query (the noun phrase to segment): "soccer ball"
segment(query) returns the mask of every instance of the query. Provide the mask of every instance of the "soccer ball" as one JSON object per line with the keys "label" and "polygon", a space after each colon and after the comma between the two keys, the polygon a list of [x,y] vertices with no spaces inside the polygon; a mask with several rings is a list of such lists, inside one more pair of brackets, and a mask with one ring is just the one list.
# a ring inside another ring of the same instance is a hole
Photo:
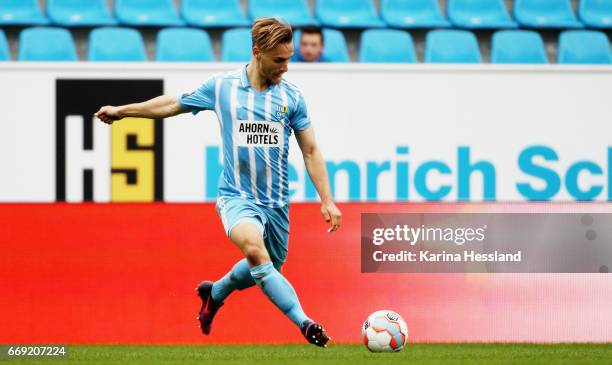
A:
{"label": "soccer ball", "polygon": [[400,351],[406,345],[408,337],[408,328],[406,323],[398,313],[388,310],[379,310],[370,315],[364,323],[362,327],[362,336],[363,342],[370,351],[375,352],[393,352]]}

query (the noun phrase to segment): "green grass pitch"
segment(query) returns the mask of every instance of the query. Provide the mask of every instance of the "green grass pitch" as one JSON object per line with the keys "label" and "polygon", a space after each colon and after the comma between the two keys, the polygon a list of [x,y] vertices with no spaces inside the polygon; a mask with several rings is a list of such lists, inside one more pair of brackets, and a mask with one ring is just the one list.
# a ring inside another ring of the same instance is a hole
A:
{"label": "green grass pitch", "polygon": [[264,364],[268,365],[279,364],[301,365],[326,364],[347,364],[351,365],[370,364],[488,364],[612,364],[612,344],[555,344],[551,345],[529,344],[410,344],[399,353],[371,353],[362,345],[336,345],[322,350],[311,345],[233,345],[229,346],[211,345],[152,346],[98,345],[92,346],[72,345],[68,347],[69,355],[65,358],[24,358],[0,360],[0,363],[29,364],[75,364],[126,365],[145,364],[149,365],[166,364]]}

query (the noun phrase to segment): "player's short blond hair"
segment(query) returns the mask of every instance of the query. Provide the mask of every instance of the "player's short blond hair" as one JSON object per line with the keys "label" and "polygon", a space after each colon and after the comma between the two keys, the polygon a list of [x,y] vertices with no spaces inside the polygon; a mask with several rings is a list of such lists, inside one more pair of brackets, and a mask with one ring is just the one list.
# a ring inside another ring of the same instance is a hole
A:
{"label": "player's short blond hair", "polygon": [[257,18],[254,22],[251,31],[253,46],[265,52],[273,49],[279,45],[292,42],[293,36],[291,26],[275,18]]}

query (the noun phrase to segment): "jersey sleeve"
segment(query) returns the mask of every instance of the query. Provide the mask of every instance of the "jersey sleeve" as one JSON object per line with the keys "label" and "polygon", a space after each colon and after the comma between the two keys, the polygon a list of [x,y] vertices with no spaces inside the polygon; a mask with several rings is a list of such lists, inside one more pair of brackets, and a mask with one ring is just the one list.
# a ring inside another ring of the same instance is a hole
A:
{"label": "jersey sleeve", "polygon": [[310,120],[310,115],[309,115],[305,100],[301,92],[297,96],[296,107],[294,112],[290,119],[290,125],[294,130],[298,131],[302,131],[309,127],[311,123]]}
{"label": "jersey sleeve", "polygon": [[216,77],[212,76],[204,82],[198,89],[190,93],[184,93],[178,97],[179,102],[183,108],[195,115],[200,111],[207,110],[214,110],[216,101],[215,98],[215,91]]}

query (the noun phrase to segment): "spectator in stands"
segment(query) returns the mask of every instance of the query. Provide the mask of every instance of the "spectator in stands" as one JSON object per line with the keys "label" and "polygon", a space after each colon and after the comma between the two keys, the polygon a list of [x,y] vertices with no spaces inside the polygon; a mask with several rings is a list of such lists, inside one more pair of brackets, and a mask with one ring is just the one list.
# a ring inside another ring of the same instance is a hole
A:
{"label": "spectator in stands", "polygon": [[326,62],[326,61],[323,55],[324,43],[324,37],[321,29],[317,27],[311,26],[310,27],[306,27],[301,30],[301,35],[300,39],[299,50],[296,61],[301,62]]}

